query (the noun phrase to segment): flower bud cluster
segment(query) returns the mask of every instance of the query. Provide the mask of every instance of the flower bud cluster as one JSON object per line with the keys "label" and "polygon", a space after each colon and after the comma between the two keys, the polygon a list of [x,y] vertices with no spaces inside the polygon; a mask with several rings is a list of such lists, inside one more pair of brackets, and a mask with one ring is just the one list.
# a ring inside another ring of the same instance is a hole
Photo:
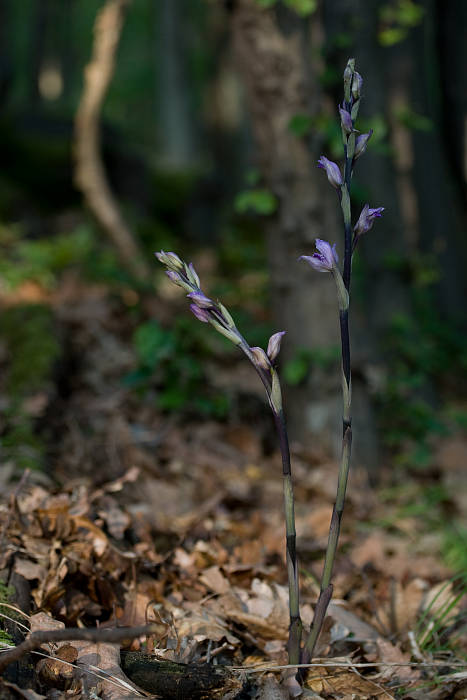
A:
{"label": "flower bud cluster", "polygon": [[206,296],[200,288],[200,280],[192,263],[187,264],[174,253],[161,251],[155,254],[158,260],[167,268],[166,273],[171,281],[185,290],[191,303],[190,308],[194,316],[203,323],[210,323],[221,333],[235,343],[240,345],[241,337],[230,314],[224,306]]}
{"label": "flower bud cluster", "polygon": [[203,323],[209,323],[230,340],[244,349],[257,369],[262,371],[273,372],[273,365],[280,351],[281,341],[285,331],[277,332],[270,337],[266,353],[261,347],[249,347],[244,339],[240,334],[231,315],[224,305],[207,297],[200,288],[200,280],[191,262],[189,266],[174,253],[161,251],[155,254],[158,260],[167,268],[166,273],[171,281],[188,292],[187,297],[191,301],[190,308],[194,316]]}
{"label": "flower bud cluster", "polygon": [[[362,77],[355,69],[355,60],[350,58],[344,72],[344,101],[339,107],[339,112],[346,160],[344,176],[338,164],[330,160],[323,155],[318,159],[318,167],[325,171],[330,184],[337,190],[341,204],[346,231],[351,231],[350,191],[350,182],[355,162],[365,152],[373,132],[371,128],[367,133],[359,134],[354,127],[362,94],[363,81]],[[318,271],[332,271],[336,269],[337,257],[334,249],[327,242],[317,239],[316,246],[318,251],[311,256],[300,256]],[[352,253],[360,236],[370,230],[375,219],[381,216],[385,208],[381,207],[371,209],[367,203],[363,209],[357,222],[353,229]]]}

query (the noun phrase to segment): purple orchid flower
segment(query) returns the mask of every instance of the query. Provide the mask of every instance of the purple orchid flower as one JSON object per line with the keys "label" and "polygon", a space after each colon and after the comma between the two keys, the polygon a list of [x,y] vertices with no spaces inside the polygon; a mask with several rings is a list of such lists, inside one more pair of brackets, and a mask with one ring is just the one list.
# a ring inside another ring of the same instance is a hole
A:
{"label": "purple orchid flower", "polygon": [[354,228],[354,233],[356,239],[371,229],[373,225],[374,219],[382,216],[382,212],[384,211],[384,207],[370,208],[368,203],[364,205],[358,220]]}
{"label": "purple orchid flower", "polygon": [[316,239],[316,247],[318,252],[316,252],[311,256],[302,256],[298,259],[304,260],[310,264],[315,270],[322,272],[328,272],[333,270],[338,262],[338,256],[335,249],[336,245],[331,246],[328,242],[320,239]]}

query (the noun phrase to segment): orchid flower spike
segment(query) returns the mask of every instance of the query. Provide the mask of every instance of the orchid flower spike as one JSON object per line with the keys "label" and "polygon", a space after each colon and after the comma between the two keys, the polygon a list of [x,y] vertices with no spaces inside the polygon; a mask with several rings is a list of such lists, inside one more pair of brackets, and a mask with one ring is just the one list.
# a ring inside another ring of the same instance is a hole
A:
{"label": "orchid flower spike", "polygon": [[335,268],[338,261],[338,256],[336,250],[336,245],[331,246],[328,242],[320,239],[316,239],[316,245],[317,251],[311,256],[300,256],[299,259],[304,260],[310,264],[315,270],[322,272],[332,272]]}
{"label": "orchid flower spike", "polygon": [[337,189],[341,187],[343,183],[343,178],[339,166],[334,162],[330,160],[324,156],[321,156],[318,161],[318,167],[325,170],[328,180],[332,186]]}

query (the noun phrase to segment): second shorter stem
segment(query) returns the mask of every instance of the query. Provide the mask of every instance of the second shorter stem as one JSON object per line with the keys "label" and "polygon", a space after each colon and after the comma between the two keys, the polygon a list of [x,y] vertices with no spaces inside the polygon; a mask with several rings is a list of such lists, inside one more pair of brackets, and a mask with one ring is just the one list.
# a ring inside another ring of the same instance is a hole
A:
{"label": "second shorter stem", "polygon": [[275,423],[280,445],[283,469],[283,484],[286,530],[286,556],[288,577],[290,622],[288,646],[289,665],[300,663],[300,647],[302,632],[302,624],[299,609],[299,588],[298,567],[296,549],[296,538],[293,489],[291,470],[289,445],[283,412],[273,410]]}

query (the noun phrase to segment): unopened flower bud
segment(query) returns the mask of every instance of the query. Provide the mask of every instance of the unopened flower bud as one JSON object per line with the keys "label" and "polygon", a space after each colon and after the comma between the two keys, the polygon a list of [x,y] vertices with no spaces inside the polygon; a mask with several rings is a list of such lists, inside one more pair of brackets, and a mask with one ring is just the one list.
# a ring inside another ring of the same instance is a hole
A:
{"label": "unopened flower bud", "polygon": [[317,251],[311,256],[302,256],[298,259],[304,260],[310,264],[315,270],[322,272],[333,271],[333,270],[338,262],[338,257],[335,244],[332,246],[326,241],[320,239],[316,239],[316,245]]}
{"label": "unopened flower bud", "polygon": [[285,331],[281,331],[274,334],[270,337],[268,344],[267,351],[267,355],[272,364],[277,357],[279,353],[281,344],[282,337],[285,333]]}
{"label": "unopened flower bud", "polygon": [[192,292],[187,295],[194,303],[198,307],[202,309],[206,309],[214,307],[214,302],[203,294],[202,292]]}
{"label": "unopened flower bud", "polygon": [[264,370],[271,370],[271,364],[265,352],[262,348],[258,347],[250,347],[250,352],[252,353],[254,360],[258,367]]}
{"label": "unopened flower bud", "polygon": [[339,166],[334,162],[328,159],[322,155],[318,161],[318,167],[325,170],[328,180],[335,188],[339,188],[343,183],[342,175]]}
{"label": "unopened flower bud", "polygon": [[195,317],[199,320],[205,323],[211,322],[210,321],[210,316],[208,312],[206,310],[199,307],[195,304],[190,304],[190,308]]}
{"label": "unopened flower bud", "polygon": [[361,156],[365,151],[367,147],[368,142],[374,132],[371,128],[368,133],[360,134],[356,139],[354,155],[355,160]]}
{"label": "unopened flower bud", "polygon": [[346,102],[350,102],[350,89],[353,75],[355,67],[355,59],[349,59],[347,64],[343,75],[344,85],[344,94]]}
{"label": "unopened flower bud", "polygon": [[356,101],[361,97],[362,88],[363,84],[363,79],[361,75],[360,75],[356,70],[353,75],[352,86],[352,95]]}
{"label": "unopened flower bud", "polygon": [[163,250],[155,254],[157,258],[161,263],[165,265],[170,269],[176,271],[182,271],[184,268],[183,262],[181,260],[175,253],[171,252],[166,253]]}
{"label": "unopened flower bud", "polygon": [[191,263],[187,267],[185,264],[185,271],[189,280],[197,287],[199,288],[200,286],[200,281],[198,276],[194,268],[193,263],[189,262]]}
{"label": "unopened flower bud", "polygon": [[341,124],[343,131],[347,134],[352,133],[353,129],[353,125],[351,116],[348,111],[340,107],[339,106],[339,111],[341,120]]}
{"label": "unopened flower bud", "polygon": [[178,273],[172,270],[165,270],[166,274],[172,282],[178,285],[182,282],[182,279]]}

